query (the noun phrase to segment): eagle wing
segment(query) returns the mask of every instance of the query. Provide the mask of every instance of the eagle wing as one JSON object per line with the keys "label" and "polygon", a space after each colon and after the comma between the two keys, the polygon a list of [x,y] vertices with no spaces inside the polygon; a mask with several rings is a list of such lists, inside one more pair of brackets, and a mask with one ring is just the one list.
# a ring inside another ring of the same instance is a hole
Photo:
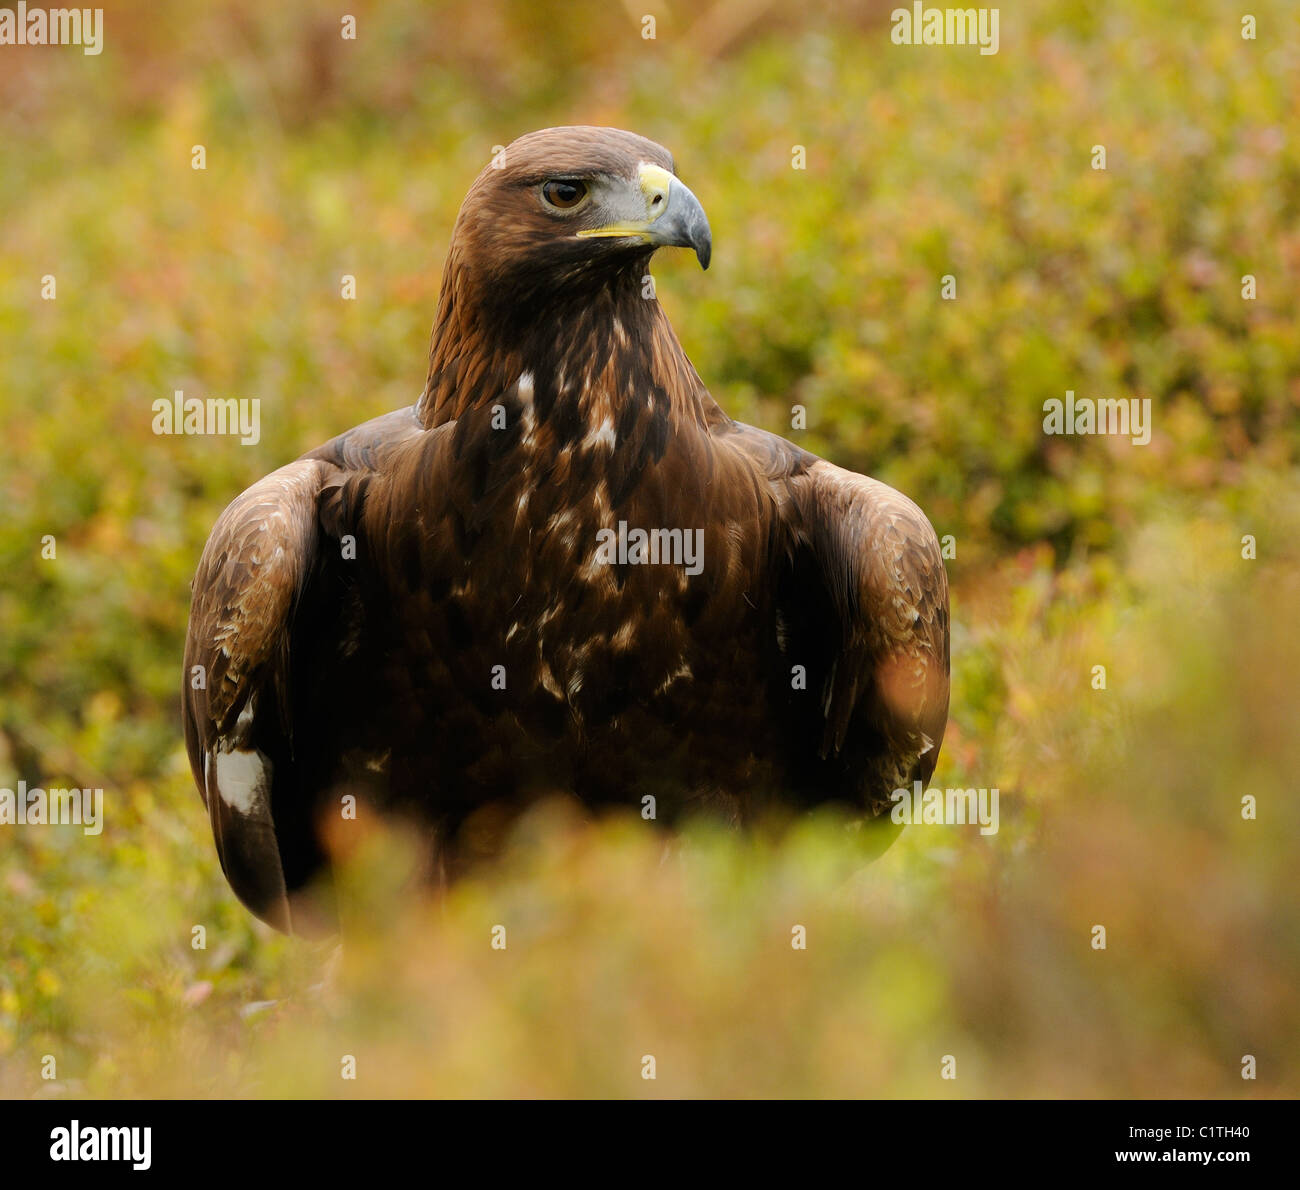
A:
{"label": "eagle wing", "polygon": [[285,932],[294,926],[289,900],[297,866],[283,845],[287,832],[276,828],[277,809],[283,819],[286,787],[293,782],[293,716],[290,698],[290,645],[292,621],[316,566],[319,547],[317,505],[330,465],[305,458],[285,466],[256,483],[227,507],[213,528],[196,573],[185,655],[186,681],[183,704],[186,745],[193,774],[205,802],[223,871],[237,895],[254,913]]}
{"label": "eagle wing", "polygon": [[927,783],[935,768],[947,718],[950,657],[948,583],[937,536],[925,515],[909,498],[880,482],[819,460],[791,482],[793,513],[800,537],[816,564],[839,629],[839,651],[826,672],[822,692],[823,731],[818,754],[824,759],[846,756],[867,739],[884,745],[877,762],[873,810],[880,812],[889,804],[879,796],[918,780]]}
{"label": "eagle wing", "polygon": [[883,813],[894,789],[931,778],[947,719],[950,662],[948,585],[938,539],[927,518],[911,500],[883,483],[832,465],[776,436],[734,422],[726,436],[772,494],[784,546],[777,551],[775,642],[787,683],[792,664],[805,669],[808,693],[786,698],[794,749],[791,768],[812,788]]}

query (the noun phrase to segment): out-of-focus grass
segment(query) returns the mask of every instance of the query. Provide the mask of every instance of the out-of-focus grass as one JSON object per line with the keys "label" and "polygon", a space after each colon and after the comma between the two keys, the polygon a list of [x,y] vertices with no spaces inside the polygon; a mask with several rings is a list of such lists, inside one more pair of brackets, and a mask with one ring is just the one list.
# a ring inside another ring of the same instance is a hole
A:
{"label": "out-of-focus grass", "polygon": [[[623,11],[457,2],[358,5],[360,41],[339,43],[334,18],[306,5],[110,6],[104,54],[7,52],[0,96],[0,783],[103,785],[105,834],[0,828],[0,1094],[866,1094],[1297,1095],[1300,931],[1292,871],[1296,836],[1300,393],[1300,166],[1294,100],[1300,32],[1281,0],[1253,4],[1261,38],[1242,41],[1239,14],[1214,3],[1004,6],[1000,55],[890,48],[882,4],[728,7],[737,21],[661,3],[655,43]],[[446,240],[463,191],[493,147],[533,127],[577,120],[626,126],[663,140],[711,214],[717,251],[707,276],[670,257],[656,265],[660,293],[694,362],[728,410],[904,488],[954,537],[954,711],[935,784],[1001,788],[1000,834],[915,828],[865,871],[846,825],[817,819],[743,839],[700,825],[671,847],[638,822],[579,823],[558,807],[526,823],[511,858],[430,906],[401,885],[402,837],[375,823],[345,863],[358,930],[331,992],[318,986],[328,951],[279,938],[253,923],[225,888],[180,746],[176,700],[189,577],[216,512],[247,483],[338,431],[417,393]],[[1156,413],[1151,446],[1040,435],[1042,401],[1072,387],[1083,397],[1150,396]],[[173,392],[262,399],[262,442],[152,436],[151,402]],[[358,277],[358,301],[339,300],[341,274]],[[1087,168],[1095,143],[1108,145],[1109,170]],[[942,274],[957,275],[958,301],[939,300]],[[793,403],[808,407],[808,431],[789,430]],[[1259,277],[1259,300],[1241,301],[1245,272]],[[1259,797],[1258,821],[1241,820],[1242,795]],[[1241,559],[1242,534],[1258,536],[1259,560]],[[1258,1082],[1238,1076],[1245,1053],[1258,1057]],[[193,144],[207,146],[207,171],[189,169]],[[57,276],[58,300],[39,300],[44,274]],[[808,950],[790,949],[792,925],[808,927]],[[342,1055],[356,1055],[358,1080],[339,1078]],[[957,1081],[939,1080],[943,1055],[957,1057]],[[793,144],[807,147],[808,170],[790,170]]]}

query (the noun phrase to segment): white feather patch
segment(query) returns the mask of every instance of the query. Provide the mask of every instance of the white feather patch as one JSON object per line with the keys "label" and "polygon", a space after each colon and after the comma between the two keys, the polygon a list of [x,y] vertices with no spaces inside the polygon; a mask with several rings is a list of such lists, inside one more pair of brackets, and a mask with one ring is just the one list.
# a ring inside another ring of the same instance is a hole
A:
{"label": "white feather patch", "polygon": [[616,445],[616,438],[612,418],[606,416],[598,427],[588,432],[583,441],[583,447],[589,450],[593,449],[597,446],[603,446],[612,452]]}
{"label": "white feather patch", "polygon": [[264,806],[272,767],[268,759],[258,751],[216,751],[215,756],[216,780],[217,789],[223,801],[233,809],[247,817]]}

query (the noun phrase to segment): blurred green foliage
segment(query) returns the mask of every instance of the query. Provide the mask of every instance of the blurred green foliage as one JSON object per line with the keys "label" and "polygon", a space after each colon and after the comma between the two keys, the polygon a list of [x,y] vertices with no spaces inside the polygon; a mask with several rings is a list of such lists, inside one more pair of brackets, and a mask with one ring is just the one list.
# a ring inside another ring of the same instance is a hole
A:
{"label": "blurred green foliage", "polygon": [[[105,53],[5,49],[0,91],[0,780],[104,786],[106,831],[0,830],[0,1094],[360,1094],[1231,1095],[1300,1093],[1300,923],[1291,871],[1296,833],[1300,398],[1300,150],[1295,106],[1300,30],[1285,0],[1255,2],[1259,39],[1240,38],[1240,13],[1220,3],[1036,1],[1002,9],[1001,53],[892,47],[885,4],[408,2],[354,4],[359,40],[345,43],[331,10],[238,3],[107,6]],[[954,711],[935,784],[1001,787],[1000,834],[915,830],[863,872],[850,828],[817,818],[756,839],[692,830],[672,853],[626,822],[580,824],[556,807],[524,825],[515,857],[430,909],[394,880],[404,843],[377,826],[344,862],[362,928],[331,993],[318,987],[324,953],[256,926],[225,888],[180,745],[177,694],[189,580],[215,514],[245,485],[320,441],[418,394],[446,240],[463,192],[495,146],[533,128],[576,121],[626,126],[666,143],[714,224],[714,267],[702,275],[685,256],[658,261],[659,292],[692,359],[726,410],[902,488],[954,539]],[[1150,397],[1156,414],[1151,445],[1041,435],[1042,403],[1072,388],[1081,397]],[[151,404],[174,392],[262,400],[262,442],[153,436]],[[358,1054],[360,1080],[339,1080],[340,1054]],[[1241,820],[1241,794],[1260,797],[1260,821]],[[1259,1082],[1239,1079],[1243,1053],[1259,1057]],[[938,1080],[941,1055],[958,1056],[958,1081]],[[1092,924],[1108,924],[1109,950],[1089,948]],[[487,946],[494,923],[508,925],[508,951]],[[808,951],[789,948],[793,923],[809,927]],[[342,274],[357,276],[358,301],[339,300]],[[641,1054],[658,1056],[658,1080],[639,1078]],[[40,1080],[45,1053],[58,1058],[58,1082]],[[1259,560],[1241,559],[1244,533],[1258,536]],[[1108,691],[1090,689],[1095,664],[1108,666]],[[807,407],[807,431],[790,430],[793,405]]]}

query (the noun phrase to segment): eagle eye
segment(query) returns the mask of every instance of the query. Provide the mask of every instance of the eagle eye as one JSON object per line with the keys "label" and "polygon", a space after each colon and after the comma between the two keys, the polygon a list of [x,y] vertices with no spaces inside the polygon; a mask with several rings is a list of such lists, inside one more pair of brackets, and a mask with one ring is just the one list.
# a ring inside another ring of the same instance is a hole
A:
{"label": "eagle eye", "polygon": [[579,206],[588,195],[587,183],[578,180],[552,179],[542,185],[542,197],[548,205],[560,210],[572,210]]}

